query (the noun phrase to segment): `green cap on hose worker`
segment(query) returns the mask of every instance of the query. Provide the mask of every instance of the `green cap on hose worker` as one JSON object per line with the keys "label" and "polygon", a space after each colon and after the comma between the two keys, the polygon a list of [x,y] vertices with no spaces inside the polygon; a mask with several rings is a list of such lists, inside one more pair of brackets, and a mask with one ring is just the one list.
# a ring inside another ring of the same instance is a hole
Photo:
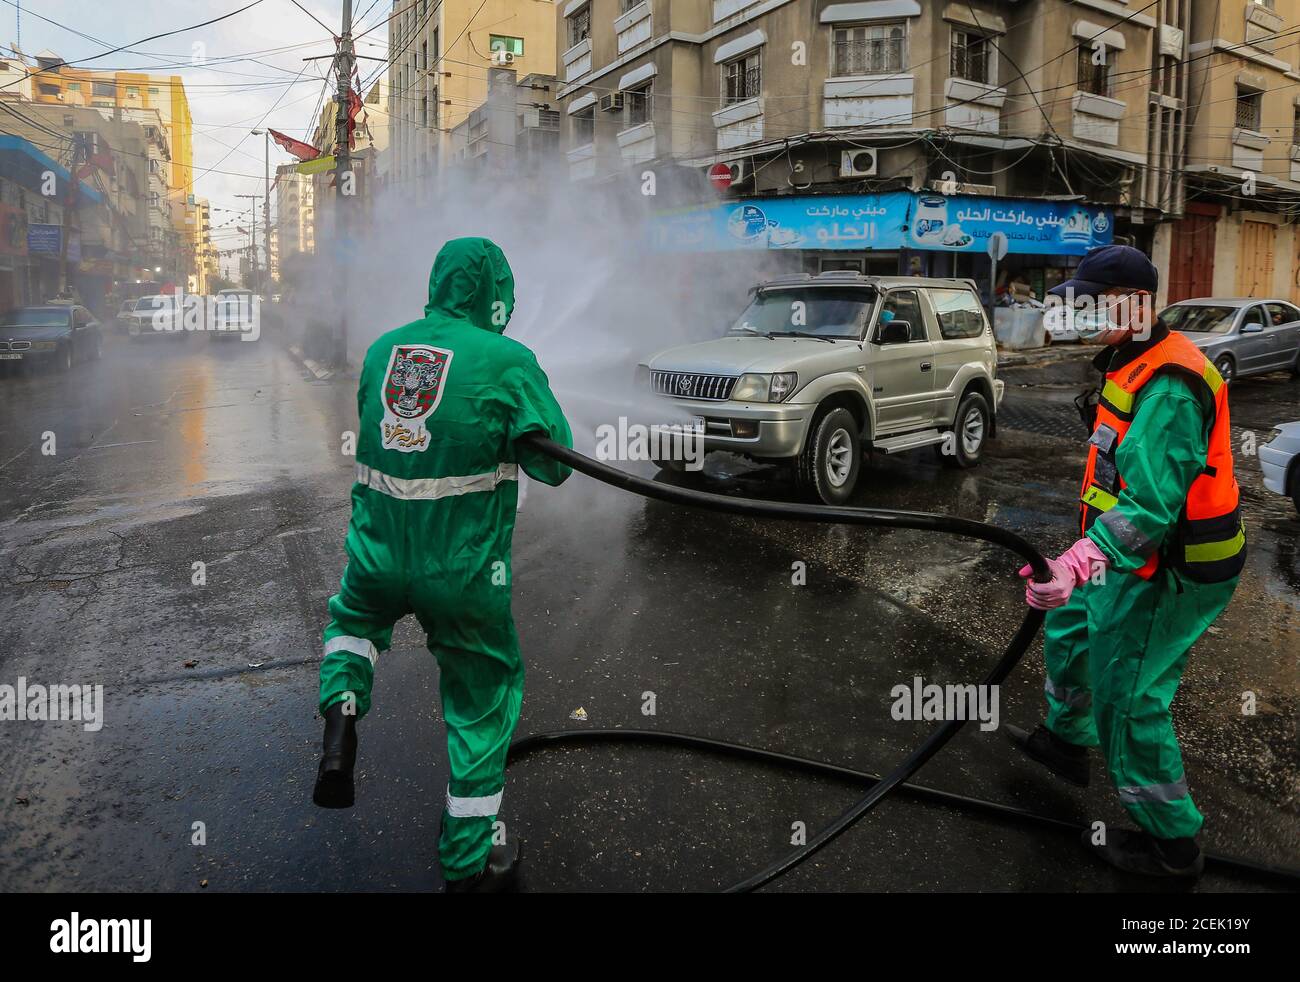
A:
{"label": "green cap on hose worker", "polygon": [[511,883],[518,855],[517,839],[493,846],[493,823],[503,800],[505,756],[521,710],[524,671],[511,611],[511,550],[520,470],[545,484],[558,485],[571,471],[519,441],[533,433],[571,447],[571,430],[531,350],[503,334],[515,306],[514,278],[501,250],[486,238],[461,238],[445,243],[433,265],[424,317],[382,335],[367,351],[358,386],[359,431],[351,518],[345,543],[347,562],[338,593],[330,599],[320,676],[319,706],[326,721],[324,749],[313,800],[327,808],[353,804],[357,720],[368,712],[377,660],[391,644],[394,624],[408,614],[416,615],[438,664],[450,770],[437,849],[448,891],[503,889]]}
{"label": "green cap on hose worker", "polygon": [[1077,309],[1074,321],[1081,337],[1106,346],[1093,362],[1104,378],[1098,412],[1092,424],[1080,509],[1081,536],[1068,550],[1048,562],[1053,576],[1047,583],[1034,583],[1025,566],[1027,604],[1047,612],[1044,626],[1047,720],[1031,733],[1010,726],[1007,733],[1033,758],[1076,785],[1089,783],[1088,747],[1100,745],[1113,786],[1141,831],[1118,829],[1085,835],[1085,845],[1102,859],[1126,871],[1163,876],[1198,876],[1204,864],[1195,836],[1204,821],[1191,798],[1169,710],[1191,647],[1230,600],[1244,556],[1244,539],[1238,530],[1206,564],[1186,537],[1190,503],[1221,499],[1225,514],[1208,523],[1240,521],[1228,433],[1226,389],[1197,349],[1154,317],[1159,271],[1139,249],[1116,245],[1092,250],[1081,261],[1073,278],[1050,291]]}

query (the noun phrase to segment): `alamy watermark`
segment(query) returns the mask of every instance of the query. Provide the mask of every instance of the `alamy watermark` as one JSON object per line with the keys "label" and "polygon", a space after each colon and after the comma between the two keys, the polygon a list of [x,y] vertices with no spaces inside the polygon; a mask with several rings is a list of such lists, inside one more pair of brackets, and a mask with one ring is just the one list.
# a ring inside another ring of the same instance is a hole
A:
{"label": "alamy watermark", "polygon": [[616,425],[611,423],[600,424],[596,429],[596,459],[603,461],[681,462],[688,471],[702,471],[705,456],[703,419],[688,423],[652,424],[630,423],[626,417],[620,416]]}
{"label": "alamy watermark", "polygon": [[998,685],[956,684],[926,684],[921,676],[914,676],[910,683],[900,683],[889,691],[892,698],[891,715],[894,720],[948,721],[952,720],[979,721],[979,729],[986,732],[997,729],[999,724],[999,689]]}
{"label": "alamy watermark", "polygon": [[103,684],[29,684],[25,677],[19,676],[16,685],[0,684],[0,721],[69,721],[82,722],[84,731],[97,732],[103,727]]}

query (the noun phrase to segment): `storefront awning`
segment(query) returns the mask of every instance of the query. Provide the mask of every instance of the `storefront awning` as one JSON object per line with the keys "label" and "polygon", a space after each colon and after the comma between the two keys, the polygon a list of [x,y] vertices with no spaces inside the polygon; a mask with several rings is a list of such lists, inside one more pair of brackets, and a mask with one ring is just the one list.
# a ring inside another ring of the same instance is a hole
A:
{"label": "storefront awning", "polygon": [[[40,194],[46,172],[53,172],[58,180],[61,201],[65,195],[61,194],[72,179],[72,174],[27,140],[13,135],[0,135],[0,175],[29,190]],[[102,204],[105,200],[103,195],[83,182],[79,182],[81,194],[94,204]]]}

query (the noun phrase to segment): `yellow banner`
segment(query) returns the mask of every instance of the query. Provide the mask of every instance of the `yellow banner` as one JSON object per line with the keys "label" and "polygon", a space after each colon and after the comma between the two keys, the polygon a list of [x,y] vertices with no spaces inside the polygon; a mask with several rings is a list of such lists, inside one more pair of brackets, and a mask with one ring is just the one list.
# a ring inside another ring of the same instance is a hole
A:
{"label": "yellow banner", "polygon": [[331,170],[335,167],[335,157],[331,155],[314,158],[314,159],[301,162],[295,165],[295,171],[301,174],[308,175],[320,173]]}

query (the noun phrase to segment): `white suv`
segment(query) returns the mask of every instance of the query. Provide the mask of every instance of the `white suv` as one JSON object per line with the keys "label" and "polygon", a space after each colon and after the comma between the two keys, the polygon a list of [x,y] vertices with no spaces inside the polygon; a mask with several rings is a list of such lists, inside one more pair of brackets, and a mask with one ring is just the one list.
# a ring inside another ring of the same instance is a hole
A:
{"label": "white suv", "polygon": [[1005,385],[996,378],[996,350],[993,334],[973,280],[870,276],[837,271],[776,278],[757,287],[747,308],[721,339],[662,350],[638,368],[642,381],[703,427],[705,452],[723,450],[794,465],[800,485],[825,504],[842,504],[852,495],[865,449],[889,453],[934,445],[952,466],[969,467],[979,462],[986,438],[992,433]]}

